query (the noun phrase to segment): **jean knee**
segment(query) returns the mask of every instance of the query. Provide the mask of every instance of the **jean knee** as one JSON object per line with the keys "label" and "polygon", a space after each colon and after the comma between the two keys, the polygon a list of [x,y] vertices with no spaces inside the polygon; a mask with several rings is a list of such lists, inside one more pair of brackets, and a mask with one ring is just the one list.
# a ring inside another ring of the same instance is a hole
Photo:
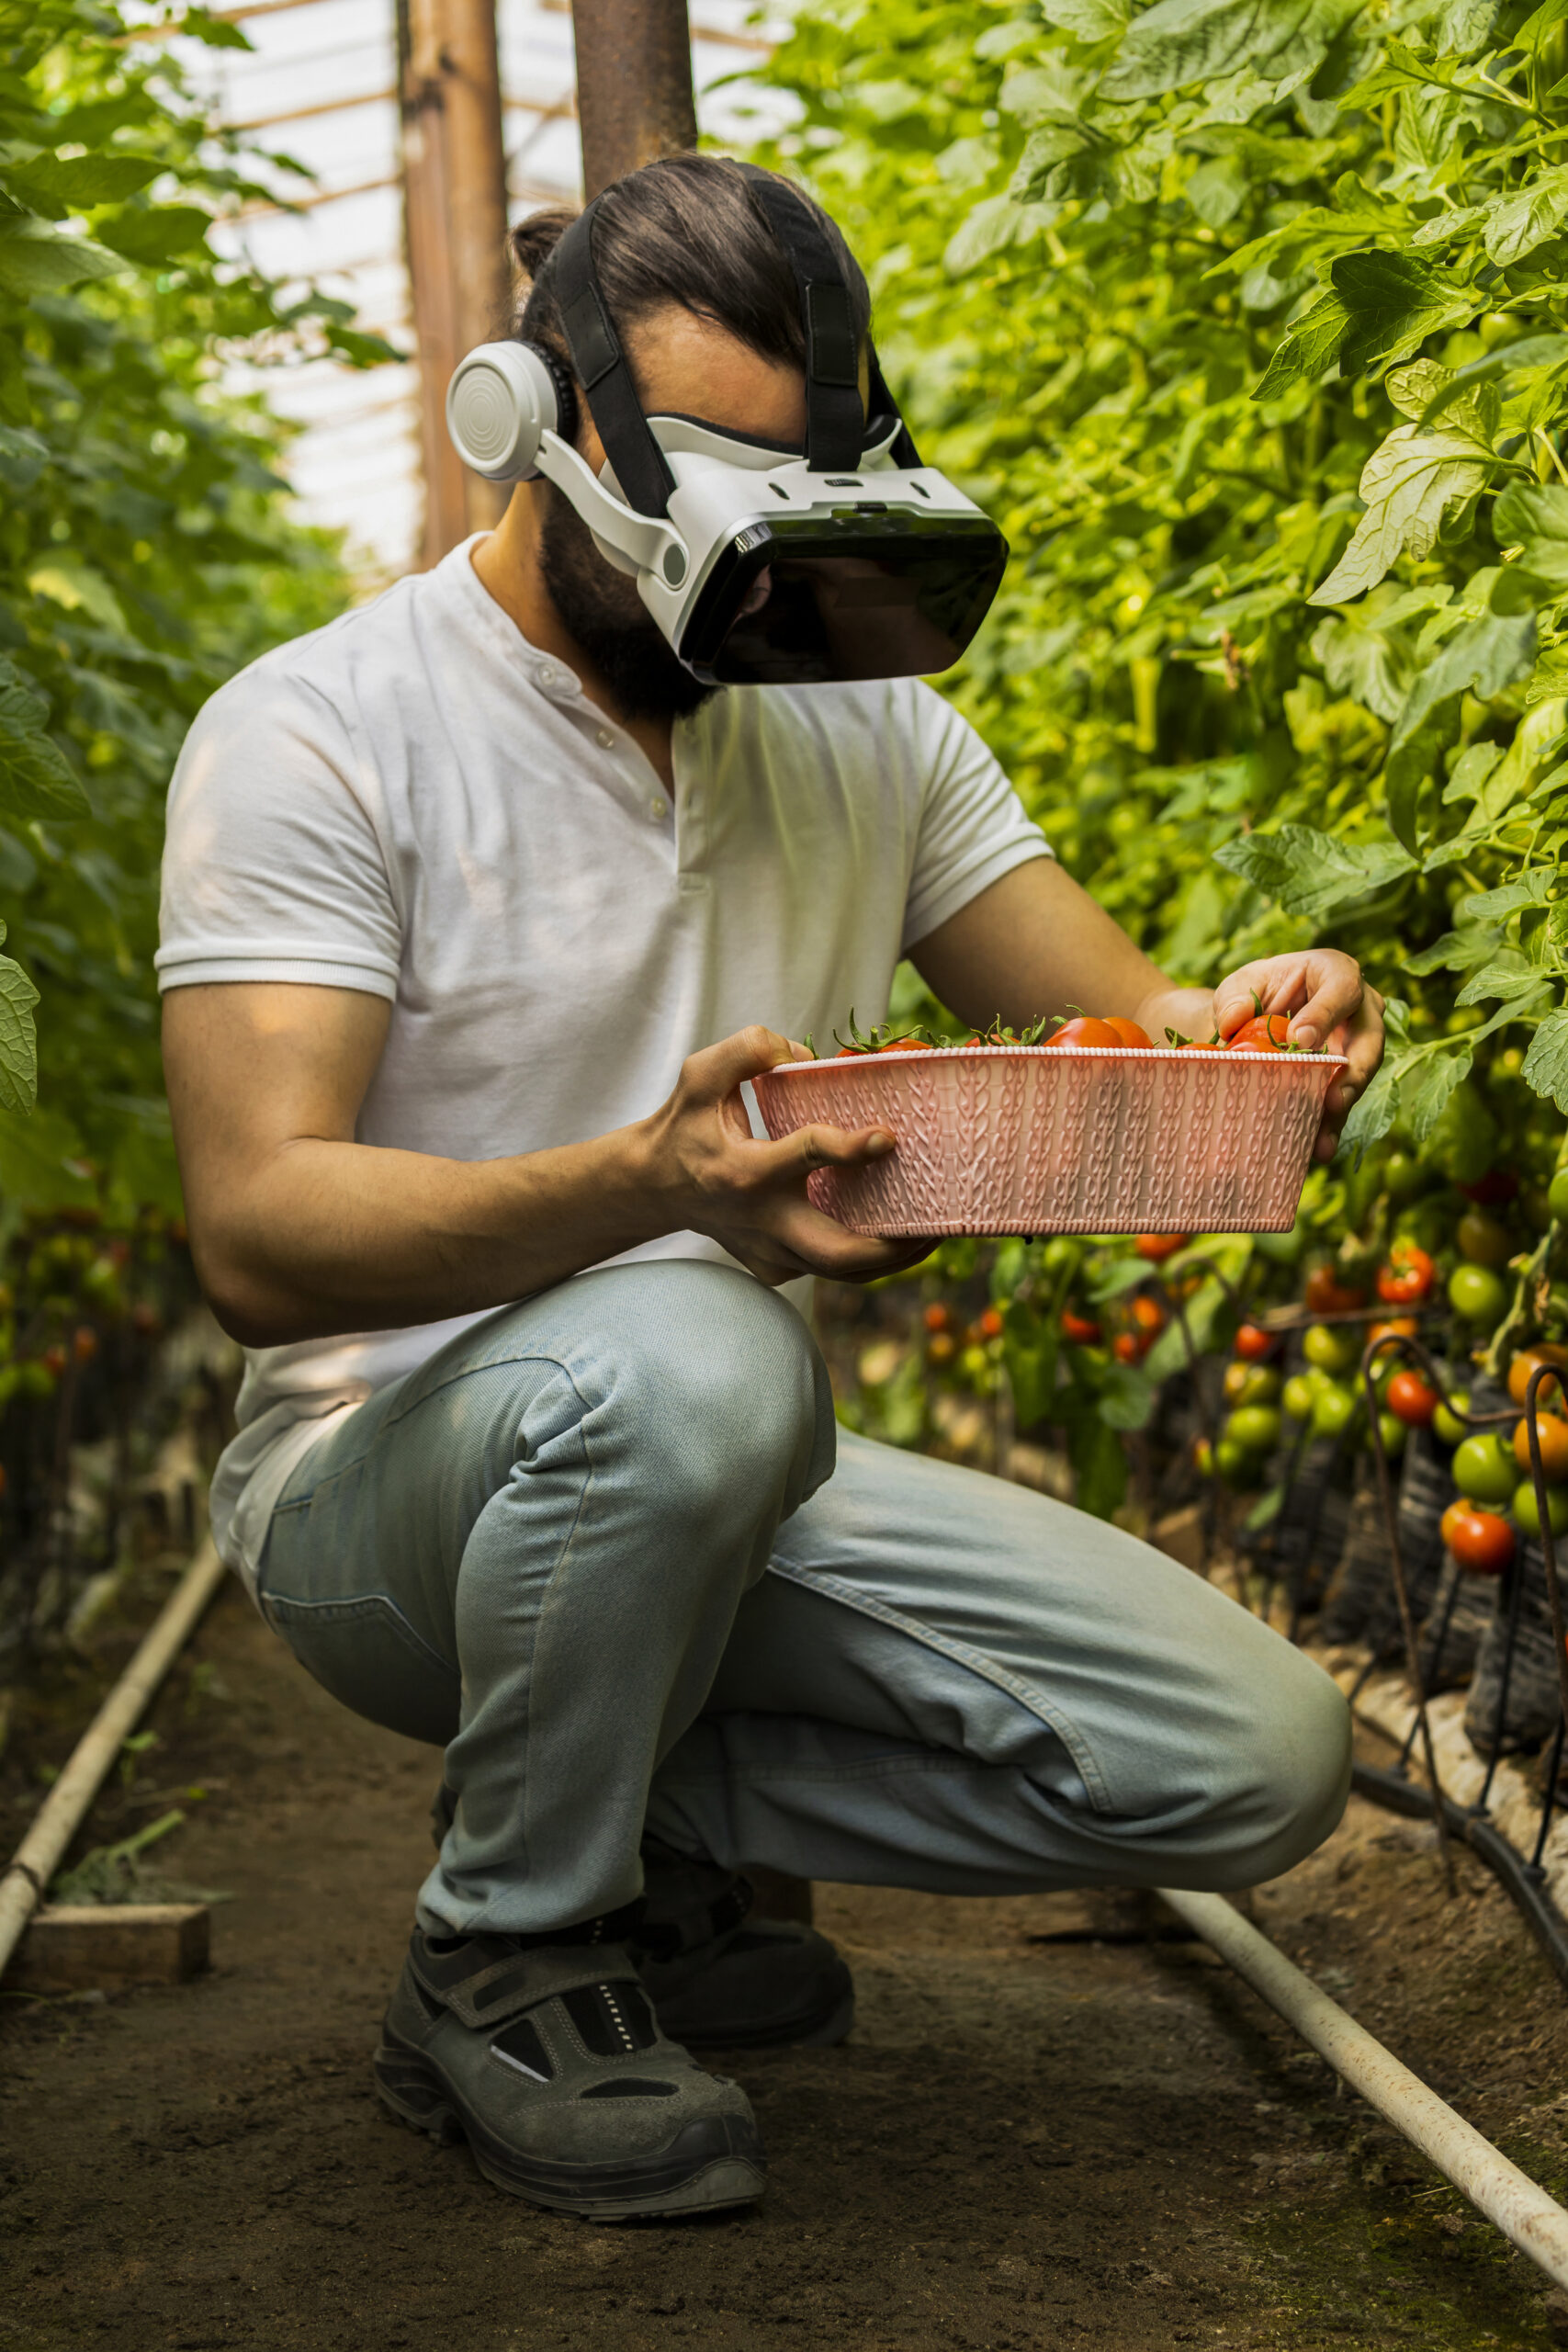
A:
{"label": "jean knee", "polygon": [[615,1387],[635,1391],[635,1415],[645,1442],[659,1451],[665,1490],[690,1507],[700,1507],[741,1481],[749,1490],[780,1490],[785,1511],[793,1511],[832,1470],[834,1425],[829,1378],[805,1320],[789,1303],[746,1274],[691,1261],[647,1268],[653,1280],[642,1286],[648,1309],[629,1331],[616,1368]]}
{"label": "jean knee", "polygon": [[1260,1691],[1250,1739],[1243,1745],[1229,1807],[1236,1834],[1214,1885],[1240,1889],[1280,1876],[1317,1849],[1339,1824],[1350,1792],[1352,1732],[1349,1704],[1329,1676],[1299,1652],[1282,1645],[1275,1670]]}

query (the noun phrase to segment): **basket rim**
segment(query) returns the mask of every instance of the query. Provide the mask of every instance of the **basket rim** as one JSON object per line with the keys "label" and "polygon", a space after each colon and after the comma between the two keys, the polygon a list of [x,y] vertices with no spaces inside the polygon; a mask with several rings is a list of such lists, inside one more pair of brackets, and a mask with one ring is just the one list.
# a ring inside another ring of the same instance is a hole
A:
{"label": "basket rim", "polygon": [[1348,1057],[1343,1054],[1269,1052],[1235,1053],[1227,1047],[1201,1046],[1099,1047],[1076,1044],[1062,1046],[1017,1045],[901,1048],[894,1047],[855,1055],[840,1054],[782,1063],[757,1074],[760,1080],[891,1063],[929,1063],[982,1058],[1095,1058],[1146,1064],[1152,1059],[1190,1060],[1195,1056],[1230,1067],[1292,1068],[1335,1069],[1348,1067]]}

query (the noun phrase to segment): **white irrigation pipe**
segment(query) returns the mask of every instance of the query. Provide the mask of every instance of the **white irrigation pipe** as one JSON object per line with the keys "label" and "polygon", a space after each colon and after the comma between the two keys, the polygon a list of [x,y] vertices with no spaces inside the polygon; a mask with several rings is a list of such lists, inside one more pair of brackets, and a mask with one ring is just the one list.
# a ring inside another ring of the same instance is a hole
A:
{"label": "white irrigation pipe", "polygon": [[75,1832],[143,1711],[196,1627],[227,1572],[209,1538],[190,1563],[175,1591],[73,1751],[0,1880],[0,1973],[5,1969]]}
{"label": "white irrigation pipe", "polygon": [[1159,1895],[1356,2089],[1436,2165],[1485,2216],[1559,2284],[1568,2288],[1568,2213],[1330,1998],[1229,1904],[1217,1894],[1161,1888]]}

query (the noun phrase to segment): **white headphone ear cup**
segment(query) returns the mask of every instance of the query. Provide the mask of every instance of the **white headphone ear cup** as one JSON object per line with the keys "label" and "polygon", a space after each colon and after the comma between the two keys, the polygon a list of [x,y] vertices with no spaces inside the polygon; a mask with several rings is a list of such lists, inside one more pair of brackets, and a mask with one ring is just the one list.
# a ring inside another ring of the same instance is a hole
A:
{"label": "white headphone ear cup", "polygon": [[497,481],[531,479],[538,473],[536,460],[543,431],[558,427],[558,397],[554,379],[544,356],[527,344],[505,342],[483,345],[467,356],[453,375],[446,398],[446,413],[449,435],[464,463],[483,477]]}

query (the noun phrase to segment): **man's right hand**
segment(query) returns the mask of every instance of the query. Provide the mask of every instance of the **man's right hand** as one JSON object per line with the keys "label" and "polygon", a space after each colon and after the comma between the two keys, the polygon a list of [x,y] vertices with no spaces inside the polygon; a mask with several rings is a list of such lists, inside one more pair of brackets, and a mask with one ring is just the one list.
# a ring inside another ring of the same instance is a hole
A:
{"label": "man's right hand", "polygon": [[639,1130],[647,1147],[647,1182],[662,1231],[692,1229],[714,1239],[764,1283],[775,1284],[808,1273],[845,1281],[863,1281],[915,1264],[934,1247],[932,1239],[886,1240],[854,1233],[812,1206],[806,1181],[818,1167],[853,1167],[884,1158],[897,1148],[894,1136],[875,1125],[850,1132],[830,1125],[808,1125],[776,1142],[753,1137],[739,1090],[743,1082],[783,1064],[808,1058],[805,1048],[759,1024],[687,1057],[670,1100]]}

